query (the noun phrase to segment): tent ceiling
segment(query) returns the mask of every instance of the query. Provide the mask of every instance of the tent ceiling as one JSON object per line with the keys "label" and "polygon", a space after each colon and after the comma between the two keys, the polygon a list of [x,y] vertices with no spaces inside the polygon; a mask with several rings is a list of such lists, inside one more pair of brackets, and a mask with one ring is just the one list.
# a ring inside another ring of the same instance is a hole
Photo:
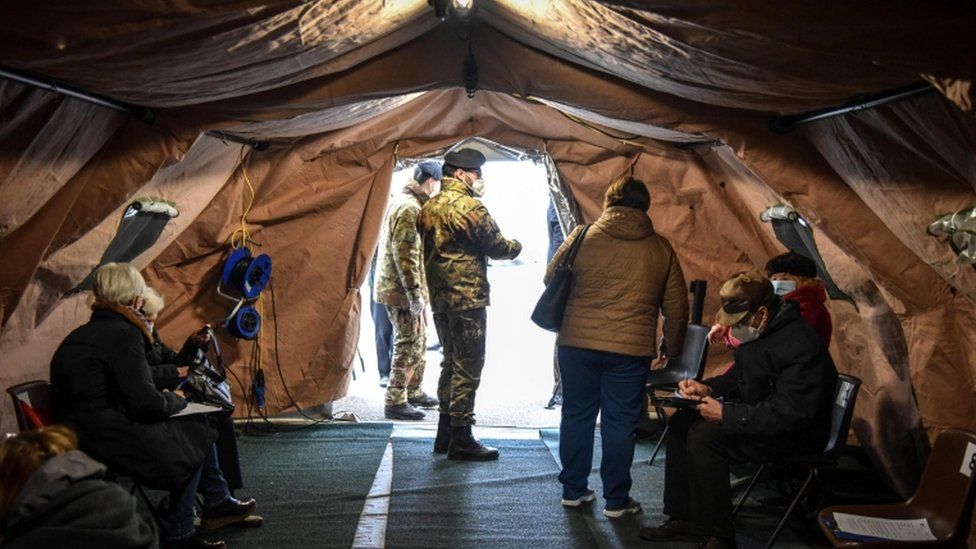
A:
{"label": "tent ceiling", "polygon": [[[718,4],[713,1],[598,3],[585,0],[478,0],[477,19],[527,45],[572,62],[662,92],[713,105],[775,112],[796,112],[838,103],[857,95],[887,89],[924,79],[932,80],[952,99],[971,77],[976,9],[966,1],[893,5],[889,2],[759,4],[742,0]],[[208,103],[265,92],[341,72],[430,32],[456,32],[451,22],[440,23],[423,0],[233,0],[186,3],[115,0],[94,0],[70,6],[54,1],[7,6],[0,27],[0,64],[40,73],[110,97],[152,107],[172,107]],[[459,77],[461,64],[434,61],[450,53],[437,49],[437,57],[429,51],[417,62],[434,64],[451,82]],[[387,74],[386,94],[400,95],[413,67],[403,66]],[[444,76],[412,84],[416,91],[444,85]],[[331,100],[342,103],[343,90],[335,90]],[[474,32],[475,45],[484,38]]]}

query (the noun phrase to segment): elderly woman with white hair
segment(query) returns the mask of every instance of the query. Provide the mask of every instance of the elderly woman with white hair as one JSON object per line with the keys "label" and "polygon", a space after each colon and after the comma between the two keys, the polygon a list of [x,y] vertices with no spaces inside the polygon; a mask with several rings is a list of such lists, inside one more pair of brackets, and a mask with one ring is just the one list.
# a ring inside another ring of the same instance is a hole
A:
{"label": "elderly woman with white hair", "polygon": [[137,269],[126,263],[108,263],[95,271],[93,292],[95,297],[90,321],[71,332],[60,345],[52,360],[50,376],[52,404],[55,420],[68,425],[78,433],[81,450],[109,466],[110,471],[129,476],[149,487],[170,491],[168,505],[162,516],[164,545],[169,548],[225,547],[223,542],[207,542],[195,536],[193,505],[204,461],[212,454],[216,431],[206,419],[199,415],[174,418],[170,416],[186,407],[187,401],[176,391],[161,391],[155,387],[146,359],[146,349],[152,342],[152,334],[138,312],[143,304],[146,284]]}

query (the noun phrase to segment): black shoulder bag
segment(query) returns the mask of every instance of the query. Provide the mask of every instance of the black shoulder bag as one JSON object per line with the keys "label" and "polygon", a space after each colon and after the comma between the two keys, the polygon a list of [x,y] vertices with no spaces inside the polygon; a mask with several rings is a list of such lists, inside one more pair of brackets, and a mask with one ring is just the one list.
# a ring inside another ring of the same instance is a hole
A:
{"label": "black shoulder bag", "polygon": [[566,306],[572,286],[572,268],[576,255],[590,225],[585,225],[569,249],[555,269],[552,277],[538,301],[531,315],[532,321],[542,328],[549,331],[558,332],[562,323]]}

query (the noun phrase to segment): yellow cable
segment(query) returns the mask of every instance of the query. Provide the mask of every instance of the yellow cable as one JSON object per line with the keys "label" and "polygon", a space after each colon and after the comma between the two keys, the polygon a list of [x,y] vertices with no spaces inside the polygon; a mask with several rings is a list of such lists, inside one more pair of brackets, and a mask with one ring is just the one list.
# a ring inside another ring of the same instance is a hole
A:
{"label": "yellow cable", "polygon": [[[247,205],[242,213],[240,221],[240,227],[230,235],[229,240],[232,248],[245,247],[250,249],[249,243],[250,235],[247,226],[247,216],[252,208],[255,197],[255,192],[252,184],[249,178],[244,160],[244,147],[242,146],[240,150],[239,159],[239,164],[243,178],[250,195]],[[240,242],[236,241],[239,233],[241,237]]]}

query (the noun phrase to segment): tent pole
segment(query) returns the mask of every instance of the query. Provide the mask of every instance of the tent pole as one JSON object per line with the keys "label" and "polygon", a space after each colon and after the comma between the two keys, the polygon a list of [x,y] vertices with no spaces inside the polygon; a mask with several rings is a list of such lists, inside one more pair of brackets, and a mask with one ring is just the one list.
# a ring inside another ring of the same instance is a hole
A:
{"label": "tent pole", "polygon": [[771,118],[769,128],[776,133],[787,133],[792,131],[799,125],[876,107],[934,91],[934,87],[926,81],[863,97],[850,102],[844,105],[806,112],[793,115],[778,115]]}
{"label": "tent pole", "polygon": [[80,100],[129,114],[146,123],[151,124],[155,121],[155,113],[152,109],[127,103],[90,93],[80,89],[45,77],[37,76],[24,72],[0,66],[0,77],[5,78],[61,95],[65,95]]}

